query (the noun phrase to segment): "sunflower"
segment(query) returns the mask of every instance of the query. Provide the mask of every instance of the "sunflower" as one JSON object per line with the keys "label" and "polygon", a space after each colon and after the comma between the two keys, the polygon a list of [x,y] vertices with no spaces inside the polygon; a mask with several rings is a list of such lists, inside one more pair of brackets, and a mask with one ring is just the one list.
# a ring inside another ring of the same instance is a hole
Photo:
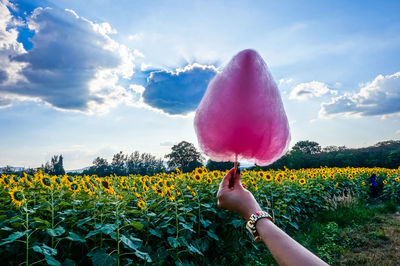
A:
{"label": "sunflower", "polygon": [[18,183],[20,179],[20,177],[16,175],[14,175],[10,176],[12,177],[12,181],[16,183]]}
{"label": "sunflower", "polygon": [[81,186],[83,187],[84,191],[90,195],[94,194],[95,190],[92,185],[91,185],[89,181],[85,180],[87,181],[81,180]]}
{"label": "sunflower", "polygon": [[182,173],[179,168],[174,169],[176,170],[177,174],[177,175],[181,177],[182,175]]}
{"label": "sunflower", "polygon": [[396,177],[395,180],[397,182],[399,182],[400,181],[400,177]]}
{"label": "sunflower", "polygon": [[387,184],[387,180],[383,180],[382,183],[386,185]]}
{"label": "sunflower", "polygon": [[362,184],[364,187],[366,185],[365,181],[363,181]]}
{"label": "sunflower", "polygon": [[199,167],[201,168],[196,168],[196,170],[195,170],[197,174],[198,174],[202,176],[207,173],[207,169],[204,167]]}
{"label": "sunflower", "polygon": [[68,190],[74,193],[74,194],[78,192],[79,192],[80,188],[78,184],[76,183],[72,183],[68,188]]}
{"label": "sunflower", "polygon": [[28,176],[24,171],[23,175],[24,173],[23,180],[24,184],[28,187],[33,187],[33,181],[32,177]]}
{"label": "sunflower", "polygon": [[269,181],[267,182],[272,181],[273,178],[272,177],[268,172],[265,176],[266,181]]}
{"label": "sunflower", "polygon": [[122,188],[123,189],[129,189],[129,185],[127,181],[125,179],[121,179],[120,184],[120,185]]}
{"label": "sunflower", "polygon": [[275,177],[275,182],[279,183],[280,184],[281,184],[281,180],[282,182],[281,177],[279,174]]}
{"label": "sunflower", "polygon": [[50,189],[52,188],[52,183],[50,178],[48,177],[50,176],[44,175],[40,178],[40,183],[41,183],[43,188]]}
{"label": "sunflower", "polygon": [[25,198],[21,190],[20,190],[16,187],[13,188],[13,189],[9,191],[10,196],[12,201],[16,206],[21,207],[22,203],[26,202],[25,201]]}
{"label": "sunflower", "polygon": [[5,185],[6,188],[8,185],[10,185],[11,181],[10,183],[10,178],[9,177],[5,177],[3,180],[3,181]]}
{"label": "sunflower", "polygon": [[208,185],[211,185],[212,183],[212,179],[209,177],[208,176],[206,180]]}
{"label": "sunflower", "polygon": [[101,184],[106,192],[110,194],[113,194],[114,192],[114,191],[109,181],[104,179],[104,180],[101,181]]}
{"label": "sunflower", "polygon": [[258,171],[258,175],[262,178],[264,178],[264,172],[260,171],[259,173]]}
{"label": "sunflower", "polygon": [[219,177],[219,173],[217,171],[213,171],[213,173],[212,173],[214,178],[218,178]]}
{"label": "sunflower", "polygon": [[289,178],[289,180],[293,182],[294,181],[297,179],[296,175],[291,175]]}
{"label": "sunflower", "polygon": [[302,185],[306,184],[306,179],[305,178],[301,178],[301,180],[300,178],[298,182]]}
{"label": "sunflower", "polygon": [[172,202],[176,199],[175,198],[171,190],[169,188],[165,190],[165,193],[170,201]]}
{"label": "sunflower", "polygon": [[89,178],[89,182],[92,184],[95,189],[97,189],[98,185],[95,179],[97,178],[93,176],[91,177],[93,178]]}
{"label": "sunflower", "polygon": [[198,194],[188,185],[187,184],[187,189],[190,191],[193,196],[196,196]]}
{"label": "sunflower", "polygon": [[154,186],[152,187],[154,192],[159,196],[162,197],[164,196],[164,192],[162,188],[158,186]]}
{"label": "sunflower", "polygon": [[203,169],[199,168],[196,168],[196,172],[200,175],[204,174],[203,173]]}
{"label": "sunflower", "polygon": [[322,177],[325,181],[326,180],[329,178],[325,175],[322,175]]}
{"label": "sunflower", "polygon": [[141,199],[137,202],[137,206],[141,209],[142,209],[142,210],[146,208],[146,205],[144,200],[142,199]]}
{"label": "sunflower", "polygon": [[200,182],[202,180],[202,176],[198,174],[195,174],[194,177],[193,177],[196,182]]}

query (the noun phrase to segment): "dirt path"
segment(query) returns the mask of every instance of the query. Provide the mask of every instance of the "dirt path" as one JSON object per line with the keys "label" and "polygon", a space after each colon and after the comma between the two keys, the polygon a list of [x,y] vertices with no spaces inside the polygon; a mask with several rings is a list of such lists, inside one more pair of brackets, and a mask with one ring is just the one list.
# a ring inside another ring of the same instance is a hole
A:
{"label": "dirt path", "polygon": [[400,213],[398,212],[394,214],[378,215],[376,223],[366,225],[360,228],[356,231],[349,232],[349,240],[354,247],[350,250],[344,253],[340,260],[340,265],[373,265],[375,266],[380,265],[389,266],[393,265],[400,266]]}

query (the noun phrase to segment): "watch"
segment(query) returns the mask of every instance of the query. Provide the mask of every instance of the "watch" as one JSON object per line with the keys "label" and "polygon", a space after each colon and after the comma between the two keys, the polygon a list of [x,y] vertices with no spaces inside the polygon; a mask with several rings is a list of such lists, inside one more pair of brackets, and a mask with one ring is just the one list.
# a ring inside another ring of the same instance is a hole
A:
{"label": "watch", "polygon": [[262,240],[256,229],[256,224],[259,219],[266,218],[274,222],[272,217],[271,216],[271,215],[264,211],[255,211],[250,217],[246,224],[246,228],[250,233],[254,241],[259,242]]}

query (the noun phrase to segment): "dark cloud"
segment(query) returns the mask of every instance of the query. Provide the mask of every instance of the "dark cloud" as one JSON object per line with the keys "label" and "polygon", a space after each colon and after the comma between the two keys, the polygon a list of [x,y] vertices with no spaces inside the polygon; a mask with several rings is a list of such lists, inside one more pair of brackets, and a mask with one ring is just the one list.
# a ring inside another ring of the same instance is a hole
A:
{"label": "dark cloud", "polygon": [[107,95],[115,84],[108,84],[109,88],[101,88],[101,82],[93,83],[99,76],[99,71],[109,71],[108,76],[122,75],[121,65],[125,63],[127,59],[122,54],[121,46],[111,39],[108,35],[112,30],[108,23],[98,24],[93,23],[70,10],[63,10],[48,8],[36,8],[27,20],[29,28],[34,31],[34,35],[31,39],[34,47],[25,53],[21,53],[12,57],[12,61],[25,65],[20,72],[25,79],[6,86],[0,87],[0,92],[12,94],[19,96],[38,98],[49,103],[55,107],[68,110],[76,110],[87,111],[90,103],[101,105],[106,101]]}
{"label": "dark cloud", "polygon": [[347,94],[333,98],[330,103],[322,103],[322,107],[320,111],[320,116],[327,116],[341,114],[364,116],[379,116],[400,113],[400,72],[394,73],[396,74],[386,76],[380,75],[376,77],[373,81],[367,84],[362,88],[361,88],[359,93],[353,94]]}
{"label": "dark cloud", "polygon": [[10,106],[12,102],[11,100],[6,98],[4,99],[0,98],[0,108],[2,108]]}
{"label": "dark cloud", "polygon": [[6,71],[0,69],[0,83],[1,83],[7,80],[8,79],[8,75]]}
{"label": "dark cloud", "polygon": [[211,66],[205,66],[198,64],[193,64],[175,72],[164,71],[158,71],[152,72],[148,78],[147,86],[142,96],[145,103],[153,107],[161,110],[169,114],[185,114],[196,109],[210,81],[215,75],[217,71],[215,67]]}

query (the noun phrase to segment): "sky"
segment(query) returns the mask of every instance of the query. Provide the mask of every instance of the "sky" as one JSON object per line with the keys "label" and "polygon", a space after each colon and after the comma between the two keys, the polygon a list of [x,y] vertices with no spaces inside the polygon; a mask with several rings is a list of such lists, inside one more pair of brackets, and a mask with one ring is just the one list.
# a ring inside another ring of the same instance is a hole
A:
{"label": "sky", "polygon": [[170,152],[172,146],[184,140],[192,143],[199,147],[193,125],[194,113],[211,79],[219,73],[234,55],[245,49],[254,49],[262,56],[279,88],[291,129],[291,147],[299,140],[314,140],[323,147],[332,145],[356,148],[372,145],[380,141],[400,139],[400,15],[400,1],[392,1],[168,1],[128,1],[92,0],[22,1],[0,0],[0,166],[37,167],[49,160],[55,153],[64,155],[64,169],[77,169],[91,165],[94,158],[101,156],[111,161],[112,155],[120,151],[129,154],[136,150],[161,157]]}

